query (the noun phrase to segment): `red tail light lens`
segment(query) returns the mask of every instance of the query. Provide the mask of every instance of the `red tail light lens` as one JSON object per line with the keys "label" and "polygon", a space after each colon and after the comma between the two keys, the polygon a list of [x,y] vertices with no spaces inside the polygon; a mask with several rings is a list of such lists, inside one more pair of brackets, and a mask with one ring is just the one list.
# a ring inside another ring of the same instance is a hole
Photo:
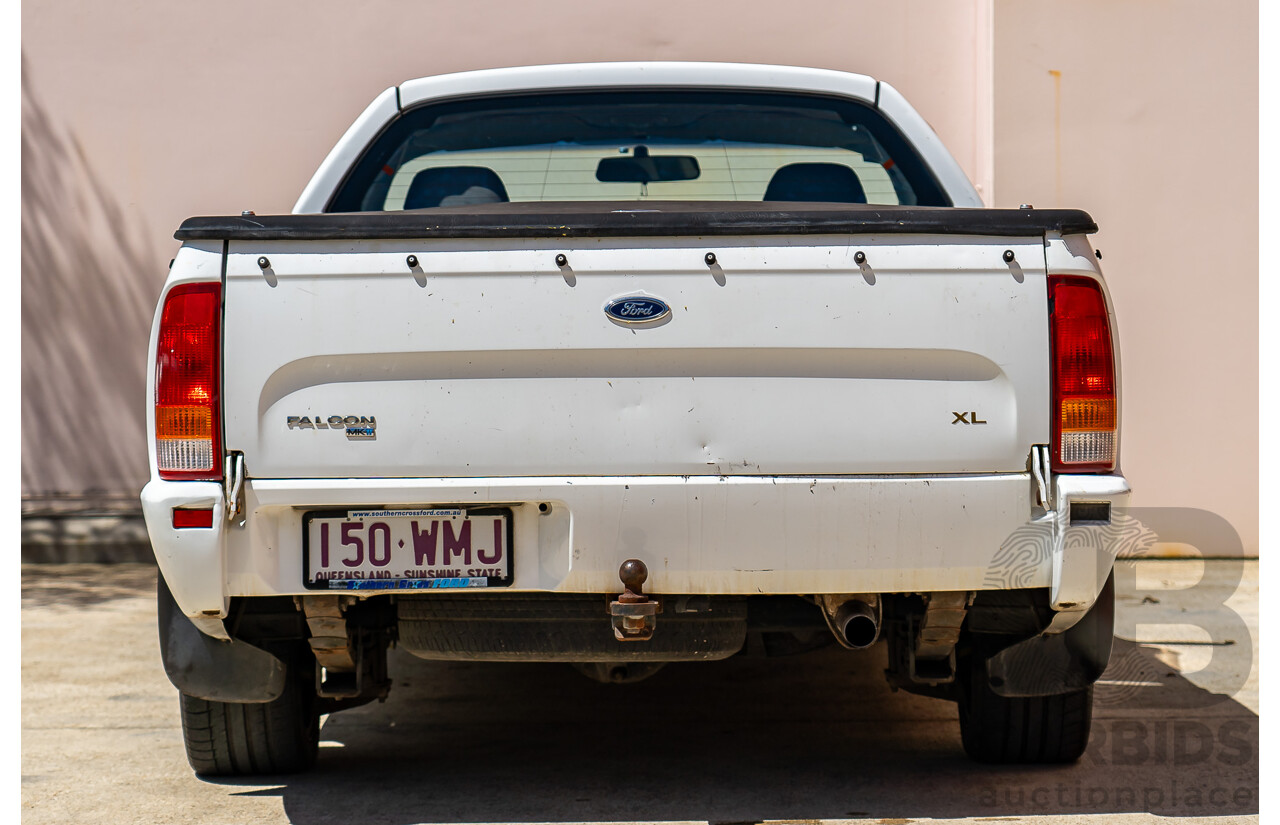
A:
{"label": "red tail light lens", "polygon": [[1053,373],[1053,422],[1052,469],[1059,472],[1112,471],[1116,463],[1117,429],[1117,404],[1113,347],[1105,300],[1100,283],[1088,277],[1051,275],[1049,279],[1051,346]]}
{"label": "red tail light lens", "polygon": [[162,310],[156,361],[155,421],[158,469],[161,478],[217,480],[222,478],[219,409],[221,285],[217,283],[176,285],[167,295]]}

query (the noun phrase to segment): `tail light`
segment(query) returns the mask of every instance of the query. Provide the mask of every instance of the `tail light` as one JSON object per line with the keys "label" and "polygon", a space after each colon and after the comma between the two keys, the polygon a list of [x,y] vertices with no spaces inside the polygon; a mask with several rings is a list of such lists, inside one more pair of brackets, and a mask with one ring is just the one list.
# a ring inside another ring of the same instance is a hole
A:
{"label": "tail light", "polygon": [[161,478],[217,480],[222,478],[219,407],[221,286],[217,282],[176,285],[167,295],[162,310],[156,359],[155,430],[158,468]]}
{"label": "tail light", "polygon": [[1117,402],[1113,346],[1105,299],[1099,283],[1088,277],[1051,275],[1049,281],[1052,374],[1053,388],[1052,469],[1057,472],[1110,471],[1115,468],[1117,443]]}

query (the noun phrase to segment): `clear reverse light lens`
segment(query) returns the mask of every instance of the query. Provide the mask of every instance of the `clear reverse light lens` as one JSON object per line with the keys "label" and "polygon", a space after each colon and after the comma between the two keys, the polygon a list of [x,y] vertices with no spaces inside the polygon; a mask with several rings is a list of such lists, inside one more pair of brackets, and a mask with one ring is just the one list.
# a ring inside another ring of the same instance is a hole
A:
{"label": "clear reverse light lens", "polygon": [[1062,433],[1061,452],[1061,462],[1072,464],[1097,464],[1114,462],[1115,450],[1115,431],[1079,431]]}

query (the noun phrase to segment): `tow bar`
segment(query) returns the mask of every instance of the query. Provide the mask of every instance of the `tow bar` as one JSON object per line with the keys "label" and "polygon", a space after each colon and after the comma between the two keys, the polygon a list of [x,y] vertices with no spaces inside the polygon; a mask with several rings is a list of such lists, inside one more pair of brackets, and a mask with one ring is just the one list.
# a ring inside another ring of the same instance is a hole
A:
{"label": "tow bar", "polygon": [[619,576],[624,586],[624,592],[608,605],[615,636],[619,641],[646,641],[651,639],[656,625],[656,615],[659,609],[659,603],[648,598],[642,591],[648,576],[647,567],[641,560],[629,559],[619,567]]}

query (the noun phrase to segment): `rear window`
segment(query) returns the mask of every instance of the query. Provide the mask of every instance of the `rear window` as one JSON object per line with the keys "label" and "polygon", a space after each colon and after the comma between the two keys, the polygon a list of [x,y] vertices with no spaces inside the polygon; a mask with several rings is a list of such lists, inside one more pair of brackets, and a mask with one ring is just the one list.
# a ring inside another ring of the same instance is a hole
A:
{"label": "rear window", "polygon": [[663,200],[817,202],[950,206],[950,200],[914,150],[874,107],[853,101],[803,95],[743,92],[625,91],[510,96],[425,105],[403,113],[372,143],[339,188],[326,212],[387,211],[523,201],[630,201]]}

